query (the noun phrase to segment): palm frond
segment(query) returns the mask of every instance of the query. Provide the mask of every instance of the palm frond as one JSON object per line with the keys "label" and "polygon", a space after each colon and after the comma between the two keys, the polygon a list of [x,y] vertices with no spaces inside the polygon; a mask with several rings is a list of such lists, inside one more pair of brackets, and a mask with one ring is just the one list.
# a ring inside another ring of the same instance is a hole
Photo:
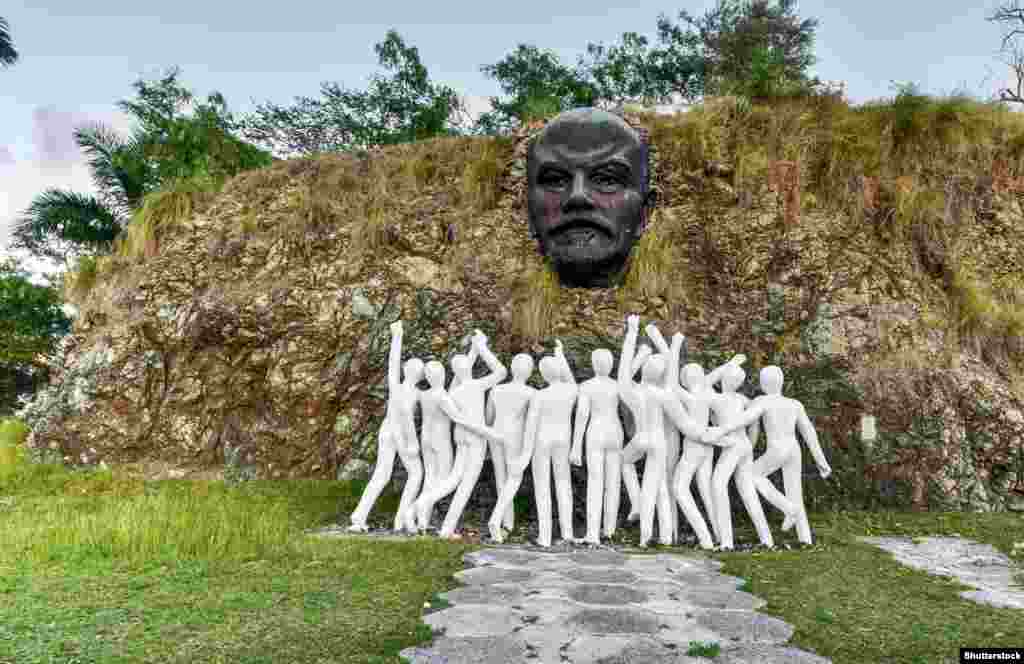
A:
{"label": "palm frond", "polygon": [[11,39],[8,22],[4,19],[0,17],[0,65],[12,65],[18,60],[19,56],[18,52],[14,48]]}
{"label": "palm frond", "polygon": [[114,240],[121,231],[124,223],[111,209],[96,198],[88,195],[55,189],[48,189],[36,197],[21,217],[14,222],[12,230],[13,248],[23,248],[34,254],[58,260],[67,260],[68,246],[91,252],[102,252],[109,251]]}
{"label": "palm frond", "polygon": [[74,133],[75,140],[86,154],[93,179],[103,198],[112,201],[121,213],[128,214],[139,207],[151,184],[152,176],[145,157],[146,133],[136,129],[129,141],[124,139],[112,129],[101,124],[94,124],[77,128]]}

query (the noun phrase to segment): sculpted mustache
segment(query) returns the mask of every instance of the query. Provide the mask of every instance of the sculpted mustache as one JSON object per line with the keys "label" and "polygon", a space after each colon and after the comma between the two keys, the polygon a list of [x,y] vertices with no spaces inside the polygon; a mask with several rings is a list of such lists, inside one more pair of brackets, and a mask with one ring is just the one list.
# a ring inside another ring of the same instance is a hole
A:
{"label": "sculpted mustache", "polygon": [[595,229],[600,230],[613,237],[616,231],[611,225],[606,222],[588,218],[572,218],[553,227],[550,231],[551,234],[557,234],[569,228],[579,226],[588,226]]}

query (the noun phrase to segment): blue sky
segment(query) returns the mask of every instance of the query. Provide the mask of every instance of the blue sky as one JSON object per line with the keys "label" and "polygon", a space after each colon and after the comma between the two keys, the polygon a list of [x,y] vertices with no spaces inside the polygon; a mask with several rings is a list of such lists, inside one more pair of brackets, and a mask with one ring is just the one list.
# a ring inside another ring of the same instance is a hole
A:
{"label": "blue sky", "polygon": [[[0,69],[0,254],[8,241],[10,224],[42,189],[57,187],[86,193],[94,191],[84,160],[71,136],[74,126],[100,121],[127,133],[131,122],[115,108],[116,101],[134,96],[131,83],[141,77],[153,80],[174,64],[183,68],[179,81],[203,97],[215,90],[224,94],[232,111],[247,112],[258,102],[290,103],[295,96],[318,96],[322,81],[335,81],[349,88],[362,88],[378,68],[373,47],[393,27],[409,45],[417,47],[432,80],[453,86],[475,110],[487,109],[486,97],[500,93],[496,83],[480,73],[479,66],[500,60],[521,42],[555,50],[565,63],[574,63],[589,42],[615,42],[625,30],[654,36],[659,12],[675,17],[681,8],[701,16],[715,0],[683,0],[674,4],[637,0],[619,5],[598,2],[521,0],[513,3],[450,1],[399,3],[301,1],[278,3],[182,0],[171,3],[119,0],[5,0],[0,7],[21,57],[16,66]],[[910,2],[871,0],[804,0],[796,3],[799,16],[819,19],[812,72],[824,80],[845,82],[853,103],[893,96],[892,82],[917,82],[925,92],[940,94],[961,88],[986,99],[1011,80],[1008,68],[997,59],[1001,28],[985,20],[998,1],[937,0]]]}

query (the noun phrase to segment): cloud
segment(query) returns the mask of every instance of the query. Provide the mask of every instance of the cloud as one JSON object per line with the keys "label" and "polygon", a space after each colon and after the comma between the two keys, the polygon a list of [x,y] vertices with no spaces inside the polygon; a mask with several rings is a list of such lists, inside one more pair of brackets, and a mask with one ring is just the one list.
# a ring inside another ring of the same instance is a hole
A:
{"label": "cloud", "polygon": [[14,156],[10,149],[6,146],[0,146],[0,166],[4,166],[6,165],[13,164],[15,160]]}
{"label": "cloud", "polygon": [[78,159],[79,150],[73,135],[76,122],[75,113],[63,112],[52,107],[38,107],[32,111],[32,134],[35,159],[45,168],[66,166]]}

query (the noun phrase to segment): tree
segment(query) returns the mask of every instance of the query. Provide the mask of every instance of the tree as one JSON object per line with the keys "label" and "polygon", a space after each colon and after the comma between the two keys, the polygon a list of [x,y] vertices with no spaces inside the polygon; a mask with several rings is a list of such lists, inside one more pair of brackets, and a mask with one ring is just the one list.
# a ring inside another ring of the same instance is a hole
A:
{"label": "tree", "polygon": [[1003,88],[998,91],[1000,101],[1012,103],[1024,103],[1024,52],[1017,38],[1024,35],[1024,10],[1018,0],[1013,0],[996,8],[991,15],[987,17],[987,21],[1001,23],[1004,31],[1001,42],[1000,53],[1003,57],[1003,62],[1009,66],[1013,72],[1016,82],[1013,89],[1009,88]]}
{"label": "tree", "polygon": [[602,44],[589,43],[587,47],[589,62],[581,58],[581,62],[594,82],[599,105],[636,102],[647,105],[692,98],[703,77],[703,61],[694,55],[680,52],[677,46],[667,47],[650,47],[647,38],[634,32],[625,32],[622,37],[621,44],[606,47]]}
{"label": "tree", "polygon": [[510,97],[506,102],[496,97],[490,98],[491,110],[481,115],[477,122],[477,132],[492,134],[500,133],[536,117],[550,115],[569,108],[593,105],[597,99],[597,90],[583,65],[573,69],[563,64],[554,52],[520,43],[514,51],[498,62],[480,67],[481,72],[498,82],[503,92]]}
{"label": "tree", "polygon": [[57,342],[71,330],[71,321],[62,309],[59,294],[54,287],[31,284],[27,273],[15,257],[0,262],[0,411],[9,410],[14,404],[16,393],[35,384],[37,376],[45,375],[46,366],[39,358],[50,354],[56,349]]}
{"label": "tree", "polygon": [[9,30],[9,24],[4,18],[0,17],[0,65],[7,66],[14,65],[20,56],[13,46]]}
{"label": "tree", "polygon": [[321,83],[322,99],[296,97],[294,106],[284,107],[268,102],[258,105],[255,112],[244,118],[238,126],[247,139],[268,147],[281,156],[346,150],[414,141],[457,133],[464,108],[456,92],[451,88],[430,82],[427,69],[422,63],[417,48],[407,46],[396,30],[389,30],[384,40],[374,46],[380,65],[393,74],[387,77],[378,73],[373,76],[366,91],[346,90],[336,83]]}
{"label": "tree", "polygon": [[68,265],[81,254],[94,255],[109,252],[113,242],[143,203],[145,196],[178,179],[202,175],[219,182],[241,171],[270,164],[271,156],[231,135],[236,124],[221,94],[214,92],[205,103],[196,103],[192,115],[183,115],[183,108],[194,99],[192,94],[177,83],[178,69],[174,67],[164,78],[154,83],[139,80],[134,84],[139,100],[123,100],[117,105],[139,123],[128,140],[123,139],[114,131],[99,124],[75,129],[75,140],[87,156],[93,180],[99,193],[93,196],[51,188],[37,196],[14,226],[12,247]]}
{"label": "tree", "polygon": [[741,94],[755,97],[798,93],[811,90],[821,82],[808,76],[808,70],[815,62],[812,50],[818,21],[814,19],[801,20],[795,13],[795,0],[779,0],[773,5],[767,0],[718,0],[718,4],[699,19],[682,9],[677,17],[688,27],[682,28],[663,15],[658,18],[659,38],[667,51],[691,68],[695,57],[703,63],[697,69],[700,81],[688,91],[691,98],[711,94]]}

